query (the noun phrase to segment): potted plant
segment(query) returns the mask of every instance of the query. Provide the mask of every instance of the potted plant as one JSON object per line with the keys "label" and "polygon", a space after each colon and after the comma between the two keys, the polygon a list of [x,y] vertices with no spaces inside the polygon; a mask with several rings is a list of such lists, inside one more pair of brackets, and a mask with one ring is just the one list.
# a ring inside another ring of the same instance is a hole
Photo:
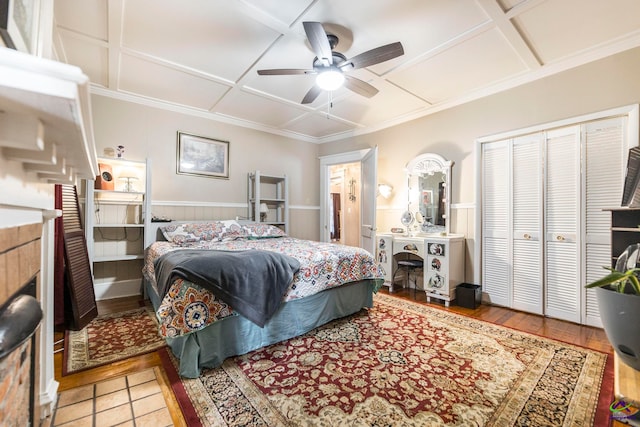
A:
{"label": "potted plant", "polygon": [[605,332],[614,349],[622,361],[636,370],[640,371],[640,333],[638,327],[640,323],[640,281],[638,277],[640,273],[640,244],[633,244],[628,247],[617,260],[615,269],[604,267],[611,272],[603,278],[586,285],[587,288],[595,288],[600,315]]}

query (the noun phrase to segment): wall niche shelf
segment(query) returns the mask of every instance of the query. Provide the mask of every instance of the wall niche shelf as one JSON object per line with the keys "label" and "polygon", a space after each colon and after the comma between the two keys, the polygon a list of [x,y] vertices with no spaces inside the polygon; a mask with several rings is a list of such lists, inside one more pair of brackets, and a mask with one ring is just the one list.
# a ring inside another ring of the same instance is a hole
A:
{"label": "wall niche shelf", "polygon": [[144,249],[153,241],[147,230],[151,221],[150,177],[150,160],[136,161],[118,158],[99,158],[100,179],[107,168],[110,175],[109,184],[114,189],[94,188],[102,186],[99,180],[86,180],[85,229],[87,243],[94,279],[94,287],[97,300],[114,298],[139,294],[140,290],[142,262],[144,258]]}
{"label": "wall niche shelf", "polygon": [[[286,175],[272,175],[264,174],[258,170],[248,174],[248,218],[253,221],[261,222],[279,227],[288,233],[289,212],[288,211],[288,185]],[[261,206],[267,208],[267,212],[261,212]]]}

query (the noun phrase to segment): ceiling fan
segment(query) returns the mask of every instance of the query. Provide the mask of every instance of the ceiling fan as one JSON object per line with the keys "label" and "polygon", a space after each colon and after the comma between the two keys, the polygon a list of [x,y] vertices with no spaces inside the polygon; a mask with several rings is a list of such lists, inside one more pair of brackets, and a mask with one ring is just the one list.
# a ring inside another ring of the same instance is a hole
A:
{"label": "ceiling fan", "polygon": [[284,75],[317,74],[316,83],[307,93],[301,103],[306,104],[312,103],[323,90],[333,91],[344,84],[346,88],[356,93],[369,98],[379,93],[375,87],[364,81],[345,74],[350,70],[367,67],[395,58],[404,54],[403,45],[399,42],[393,43],[375,48],[348,59],[342,54],[333,50],[339,42],[338,36],[326,33],[321,23],[317,22],[303,22],[304,29],[308,40],[316,56],[313,60],[313,69],[272,69],[258,70],[258,75]]}

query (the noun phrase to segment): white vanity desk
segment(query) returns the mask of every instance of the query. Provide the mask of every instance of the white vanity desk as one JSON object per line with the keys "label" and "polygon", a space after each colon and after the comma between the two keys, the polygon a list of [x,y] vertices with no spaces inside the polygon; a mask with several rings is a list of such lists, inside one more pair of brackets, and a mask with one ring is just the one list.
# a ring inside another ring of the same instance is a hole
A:
{"label": "white vanity desk", "polygon": [[385,274],[385,284],[389,285],[391,293],[393,290],[393,276],[397,266],[394,260],[395,255],[405,253],[416,255],[424,261],[423,274],[423,286],[429,303],[432,298],[443,300],[448,308],[450,301],[455,300],[456,287],[464,281],[464,254],[465,240],[462,234],[448,234],[444,236],[438,234],[430,235],[411,236],[400,234],[385,233],[376,236],[376,257]]}

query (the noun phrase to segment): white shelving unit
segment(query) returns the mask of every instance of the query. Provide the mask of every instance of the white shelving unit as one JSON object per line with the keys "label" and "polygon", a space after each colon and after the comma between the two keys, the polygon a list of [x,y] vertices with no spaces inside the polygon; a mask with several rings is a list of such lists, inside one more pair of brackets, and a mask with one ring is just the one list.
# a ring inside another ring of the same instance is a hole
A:
{"label": "white shelving unit", "polygon": [[[258,222],[262,222],[280,227],[288,234],[289,213],[288,204],[288,186],[286,174],[282,176],[262,174],[258,169],[257,171],[248,174],[248,219]],[[265,221],[261,220],[261,205],[266,205],[267,209]]]}
{"label": "white shelving unit", "polygon": [[96,180],[86,180],[85,229],[89,256],[92,266],[95,292],[97,300],[140,294],[142,276],[141,272],[145,249],[151,242],[152,236],[147,232],[151,219],[150,176],[150,165],[148,160],[142,162],[115,158],[98,158],[101,171],[106,164],[112,175],[113,189],[94,188]]}

